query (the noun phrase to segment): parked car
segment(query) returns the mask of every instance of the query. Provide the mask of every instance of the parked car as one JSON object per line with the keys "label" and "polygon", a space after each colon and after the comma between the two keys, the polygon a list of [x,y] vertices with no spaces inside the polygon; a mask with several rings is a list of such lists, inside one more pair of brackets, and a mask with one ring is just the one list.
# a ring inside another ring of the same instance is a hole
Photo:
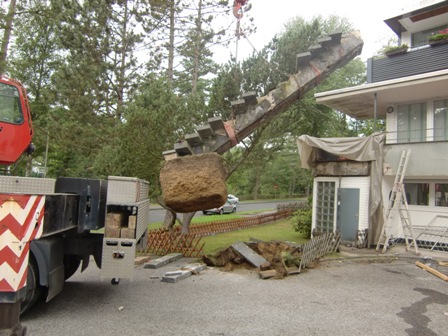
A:
{"label": "parked car", "polygon": [[232,203],[233,204],[238,204],[239,202],[239,198],[231,194],[228,194],[228,201]]}
{"label": "parked car", "polygon": [[219,214],[221,215],[225,213],[235,213],[237,208],[235,204],[234,204],[229,201],[228,200],[225,204],[218,208],[216,208],[205,210],[203,212],[204,215],[213,214]]}

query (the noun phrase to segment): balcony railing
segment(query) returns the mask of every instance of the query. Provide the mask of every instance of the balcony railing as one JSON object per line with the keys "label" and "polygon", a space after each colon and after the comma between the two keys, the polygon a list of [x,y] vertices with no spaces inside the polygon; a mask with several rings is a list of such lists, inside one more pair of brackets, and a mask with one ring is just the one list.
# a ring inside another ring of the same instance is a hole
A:
{"label": "balcony railing", "polygon": [[448,44],[444,44],[433,47],[425,46],[413,49],[403,54],[389,57],[371,58],[367,60],[367,83],[372,83],[412,76],[441,70],[448,69],[448,63],[447,59],[448,51]]}
{"label": "balcony railing", "polygon": [[437,142],[444,141],[448,142],[448,129],[444,127],[434,127],[436,128],[417,129],[402,131],[386,131],[386,144],[405,144],[425,142]]}

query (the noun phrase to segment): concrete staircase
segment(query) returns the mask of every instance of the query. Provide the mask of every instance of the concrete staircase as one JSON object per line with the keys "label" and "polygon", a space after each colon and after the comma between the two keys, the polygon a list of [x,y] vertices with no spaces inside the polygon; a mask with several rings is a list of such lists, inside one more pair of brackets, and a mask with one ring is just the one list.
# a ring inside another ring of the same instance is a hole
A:
{"label": "concrete staircase", "polygon": [[255,92],[248,92],[243,94],[241,99],[231,102],[232,114],[230,120],[225,121],[220,117],[210,118],[207,123],[196,128],[194,133],[186,135],[184,140],[174,144],[174,149],[163,152],[166,161],[176,157],[211,152],[222,154],[237,144],[259,127],[269,122],[276,116],[302,97],[309,91],[318,85],[321,81],[338,68],[342,67],[361,53],[363,44],[357,32],[344,34],[336,32],[319,40],[319,44],[310,47],[308,51],[297,55],[296,66],[297,73],[291,75],[287,81],[281,83],[264,97],[257,97]]}

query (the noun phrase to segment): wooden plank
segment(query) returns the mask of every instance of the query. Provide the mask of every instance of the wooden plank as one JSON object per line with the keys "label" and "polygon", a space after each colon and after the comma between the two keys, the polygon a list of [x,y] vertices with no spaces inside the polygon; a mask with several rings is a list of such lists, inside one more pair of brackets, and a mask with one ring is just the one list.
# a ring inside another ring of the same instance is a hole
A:
{"label": "wooden plank", "polygon": [[299,268],[297,267],[294,266],[287,268],[287,274],[289,275],[300,274],[301,272]]}
{"label": "wooden plank", "polygon": [[150,261],[151,257],[149,256],[139,256],[134,259],[134,265],[141,265],[145,263]]}
{"label": "wooden plank", "polygon": [[418,261],[417,260],[415,264],[423,269],[424,269],[434,275],[435,275],[445,281],[448,281],[448,276],[426,265]]}
{"label": "wooden plank", "polygon": [[267,270],[265,271],[260,271],[259,274],[260,278],[265,279],[271,278],[277,275],[277,274],[276,270]]}

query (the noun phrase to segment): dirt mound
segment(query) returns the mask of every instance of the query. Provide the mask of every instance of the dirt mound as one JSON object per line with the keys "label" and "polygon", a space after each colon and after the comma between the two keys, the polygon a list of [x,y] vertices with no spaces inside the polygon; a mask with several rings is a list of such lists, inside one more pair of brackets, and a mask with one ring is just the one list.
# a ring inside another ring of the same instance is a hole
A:
{"label": "dirt mound", "polygon": [[160,180],[162,191],[162,196],[166,206],[179,213],[186,213],[220,207],[227,201],[227,193],[226,180],[227,174],[222,157],[215,153],[207,153],[205,154],[185,156],[166,161],[160,173]]}
{"label": "dirt mound", "polygon": [[[262,272],[270,271],[270,277],[278,278],[282,278],[288,275],[300,265],[301,248],[286,242],[276,241],[266,242],[248,242],[245,244],[257,254],[263,257],[267,262],[261,265],[258,269]],[[209,266],[220,267],[227,271],[231,271],[237,268],[255,269],[245,258],[231,246],[212,255],[207,255],[203,257],[203,261]]]}

